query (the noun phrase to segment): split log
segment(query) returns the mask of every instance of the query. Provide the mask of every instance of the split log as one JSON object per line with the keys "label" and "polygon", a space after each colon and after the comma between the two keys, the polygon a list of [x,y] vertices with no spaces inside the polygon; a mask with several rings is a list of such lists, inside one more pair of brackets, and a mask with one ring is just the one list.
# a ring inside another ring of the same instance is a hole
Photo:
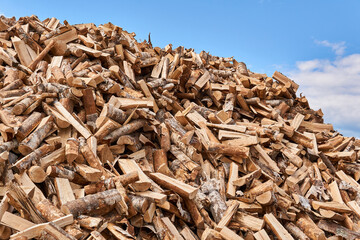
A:
{"label": "split log", "polygon": [[265,214],[264,217],[265,222],[267,223],[278,238],[283,240],[288,239],[294,239],[281,224],[275,217],[273,214]]}
{"label": "split log", "polygon": [[55,41],[53,40],[51,40],[48,45],[44,48],[42,52],[37,55],[37,57],[29,64],[28,68],[32,70],[33,71],[35,70],[36,66],[45,56],[55,45]]}
{"label": "split log", "polygon": [[105,179],[107,180],[102,180],[96,183],[90,184],[85,186],[84,189],[86,195],[92,194],[103,191],[113,189],[117,186],[114,184],[118,181],[120,182],[122,186],[126,186],[139,180],[139,176],[137,171],[134,171],[123,175],[111,178]]}
{"label": "split log", "polygon": [[296,220],[296,224],[310,239],[315,240],[321,240],[326,239],[325,234],[312,220],[309,216],[305,214],[301,214],[297,221]]}
{"label": "split log", "polygon": [[296,225],[291,222],[290,222],[286,224],[285,227],[294,237],[300,240],[309,240],[309,239],[301,229],[296,226]]}
{"label": "split log", "polygon": [[53,127],[53,121],[51,120],[47,122],[43,125],[44,126],[39,127],[31,134],[20,143],[18,148],[21,153],[25,156],[32,152],[40,145],[43,140],[52,129]]}
{"label": "split log", "polygon": [[211,143],[208,149],[209,152],[214,153],[220,153],[231,156],[236,156],[245,158],[248,157],[249,153],[249,149],[245,147],[234,146],[222,144],[215,143]]}
{"label": "split log", "polygon": [[333,222],[328,222],[324,220],[320,220],[318,224],[318,228],[319,227],[325,231],[330,232],[336,235],[337,236],[344,237],[342,238],[352,240],[360,238],[360,233],[353,231],[350,230],[340,225]]}
{"label": "split log", "polygon": [[198,190],[195,188],[189,185],[167,176],[161,173],[150,173],[150,178],[160,185],[169,189],[172,190],[177,193],[181,196],[186,197],[190,199],[194,198]]}

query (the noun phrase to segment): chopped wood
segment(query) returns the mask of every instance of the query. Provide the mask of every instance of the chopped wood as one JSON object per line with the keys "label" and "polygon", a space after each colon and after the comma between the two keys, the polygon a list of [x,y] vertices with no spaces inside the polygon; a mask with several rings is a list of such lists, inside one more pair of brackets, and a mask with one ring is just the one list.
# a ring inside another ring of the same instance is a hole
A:
{"label": "chopped wood", "polygon": [[167,176],[161,173],[151,173],[150,176],[153,180],[161,186],[165,187],[177,193],[181,196],[186,197],[190,199],[193,199],[196,195],[198,189],[195,188],[191,186],[173,178]]}
{"label": "chopped wood", "polygon": [[150,41],[137,42],[134,34],[110,23],[97,26],[91,23],[72,25],[52,17],[41,21],[36,15],[18,19],[0,16],[0,74],[2,78],[0,85],[0,167],[2,174],[0,213],[0,238],[77,239],[193,239],[317,239],[358,238],[360,211],[358,198],[360,187],[359,140],[336,133],[332,124],[324,123],[322,110],[312,111],[305,96],[296,96],[299,85],[277,70],[272,77],[250,71],[245,64],[234,59],[213,56],[204,51],[197,53],[192,49],[176,48],[169,44],[165,48],[153,47]]}
{"label": "chopped wood", "polygon": [[265,222],[268,224],[274,233],[278,238],[283,240],[288,239],[293,239],[292,237],[287,231],[275,217],[272,213],[268,214],[265,214],[264,217]]}

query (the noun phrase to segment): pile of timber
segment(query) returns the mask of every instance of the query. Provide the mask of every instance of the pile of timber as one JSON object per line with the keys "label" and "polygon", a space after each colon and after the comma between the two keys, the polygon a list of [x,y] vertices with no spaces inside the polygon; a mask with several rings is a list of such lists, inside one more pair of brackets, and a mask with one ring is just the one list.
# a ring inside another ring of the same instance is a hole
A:
{"label": "pile of timber", "polygon": [[164,48],[152,47],[150,35],[148,41],[136,42],[134,34],[110,23],[98,26],[91,24],[68,25],[52,17],[43,21],[34,16],[17,19],[0,17],[0,180],[0,233],[1,239],[175,239],[179,240],[242,239],[252,240],[279,239],[360,239],[360,164],[358,160],[360,141],[337,133],[331,124],[324,124],[321,110],[313,111],[305,97],[295,95],[299,86],[292,80],[277,71],[271,77],[248,70],[245,64],[230,58],[215,57],[203,51],[198,54],[181,46],[173,50],[171,43]]}

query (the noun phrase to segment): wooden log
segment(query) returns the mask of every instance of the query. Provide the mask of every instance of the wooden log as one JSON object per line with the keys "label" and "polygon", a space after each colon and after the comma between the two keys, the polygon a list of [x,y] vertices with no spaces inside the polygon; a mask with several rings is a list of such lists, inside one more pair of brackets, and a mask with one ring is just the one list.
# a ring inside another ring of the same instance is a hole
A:
{"label": "wooden log", "polygon": [[312,220],[308,215],[301,213],[296,223],[296,224],[310,239],[315,240],[321,240],[326,239],[325,234]]}
{"label": "wooden log", "polygon": [[346,206],[345,204],[333,201],[334,202],[328,202],[312,201],[312,203],[311,203],[314,209],[316,210],[320,208],[327,210],[330,210],[341,213],[346,213],[351,212],[351,209]]}
{"label": "wooden log", "polygon": [[2,214],[1,223],[14,229],[18,231],[22,231],[30,227],[33,227],[35,224],[21,217],[6,211]]}
{"label": "wooden log", "polygon": [[193,200],[191,200],[187,198],[183,198],[183,199],[188,210],[194,222],[196,227],[200,229],[204,229],[205,226],[203,216],[202,218],[201,214]]}
{"label": "wooden log", "polygon": [[173,223],[172,223],[168,217],[164,217],[160,219],[163,221],[163,222],[166,228],[169,232],[171,237],[172,237],[172,239],[180,240],[184,240],[184,239],[181,235],[177,230]]}
{"label": "wooden log", "polygon": [[347,203],[347,204],[351,209],[355,215],[358,215],[356,216],[360,217],[360,208],[359,204],[355,201],[350,201],[348,202]]}
{"label": "wooden log", "polygon": [[57,165],[58,166],[51,166],[47,167],[46,172],[47,175],[51,177],[58,178],[65,178],[74,183],[83,185],[88,183],[89,182],[75,172],[71,170],[65,168],[61,166]]}
{"label": "wooden log", "polygon": [[309,239],[301,229],[297,227],[294,223],[290,222],[288,222],[285,226],[285,227],[296,239],[303,240],[309,240]]}
{"label": "wooden log", "polygon": [[223,227],[220,232],[221,237],[226,240],[243,240],[243,238],[238,235],[233,231],[226,227]]}
{"label": "wooden log", "polygon": [[57,56],[61,56],[65,55],[65,54],[67,50],[67,46],[66,41],[61,40],[57,40],[56,42],[55,40],[55,44],[54,46],[50,51],[53,55]]}
{"label": "wooden log", "polygon": [[317,223],[318,227],[325,231],[330,232],[336,235],[337,236],[344,237],[342,238],[352,240],[360,238],[360,233],[350,230],[334,222],[329,222],[324,220],[320,220],[318,224]]}
{"label": "wooden log", "polygon": [[177,193],[181,196],[186,197],[190,199],[194,198],[198,190],[195,188],[189,185],[175,179],[167,176],[161,173],[150,173],[150,178],[160,185],[171,190],[172,190]]}
{"label": "wooden log", "polygon": [[272,204],[276,199],[273,192],[271,191],[267,191],[263,193],[257,196],[256,195],[256,200],[262,205],[266,206]]}
{"label": "wooden log", "polygon": [[32,70],[33,71],[35,70],[36,66],[46,55],[55,45],[55,41],[53,40],[51,40],[48,44],[42,51],[43,52],[39,53],[35,59],[29,64],[28,68]]}
{"label": "wooden log", "polygon": [[252,188],[246,192],[246,195],[250,196],[254,196],[254,197],[262,194],[267,191],[272,190],[273,190],[274,184],[275,183],[271,180],[269,180]]}
{"label": "wooden log", "polygon": [[65,178],[55,178],[54,181],[57,192],[57,194],[60,204],[63,205],[76,199],[75,198],[75,197],[71,187],[70,184],[69,180]]}
{"label": "wooden log", "polygon": [[57,66],[53,66],[51,69],[52,76],[54,77],[55,81],[56,82],[62,84],[65,82],[65,77],[61,69]]}
{"label": "wooden log", "polygon": [[54,105],[56,108],[77,131],[83,135],[86,139],[90,137],[92,135],[90,131],[80,124],[74,117],[74,116],[69,113],[60,102],[55,102]]}
{"label": "wooden log", "polygon": [[219,191],[220,189],[219,183],[216,179],[211,179],[202,184],[201,188],[201,192],[207,196],[209,201],[210,201],[210,211],[212,215],[215,222],[218,223],[222,218],[227,208],[227,206]]}
{"label": "wooden log", "polygon": [[160,144],[161,148],[165,150],[165,152],[169,151],[170,149],[170,136],[169,129],[167,128],[165,123],[161,123],[160,126]]}
{"label": "wooden log", "polygon": [[35,102],[36,99],[35,96],[31,96],[24,99],[15,105],[12,109],[12,113],[15,115],[21,115],[31,104]]}
{"label": "wooden log", "polygon": [[269,156],[260,145],[255,145],[254,147],[255,149],[259,154],[261,158],[265,163],[268,166],[274,171],[277,172],[281,171],[280,170],[277,165],[275,161],[270,158]]}
{"label": "wooden log", "polygon": [[195,170],[200,170],[201,168],[198,164],[193,161],[185,154],[178,148],[176,146],[172,145],[170,148],[170,152],[191,172]]}
{"label": "wooden log", "polygon": [[182,137],[178,134],[174,132],[172,132],[170,136],[171,138],[171,142],[177,146],[179,148],[190,158],[196,162],[199,163],[203,160],[202,156],[199,152],[198,154],[197,151],[195,147],[191,145],[187,144],[186,144],[183,142],[181,140]]}
{"label": "wooden log", "polygon": [[278,238],[283,240],[288,239],[294,239],[281,224],[275,217],[272,213],[268,214],[265,214],[264,217],[265,222],[267,223]]}
{"label": "wooden log", "polygon": [[76,163],[75,166],[77,173],[83,177],[86,181],[92,182],[96,182],[100,179],[103,174],[103,172],[97,169],[84,164],[80,164]]}
{"label": "wooden log", "polygon": [[58,226],[51,222],[49,222],[41,232],[40,234],[40,238],[46,238],[65,239],[69,239],[74,240],[77,238],[75,238],[69,234],[64,230]]}
{"label": "wooden log", "polygon": [[159,150],[155,150],[153,154],[154,154],[154,168],[155,172],[158,172],[164,174],[168,176],[171,176],[172,174],[168,166],[167,157],[166,153],[164,149],[157,149]]}
{"label": "wooden log", "polygon": [[234,184],[234,179],[235,181],[238,177],[238,165],[236,163],[232,162],[230,165],[229,175],[228,182],[226,188],[226,193],[228,197],[235,197],[236,191],[236,186]]}
{"label": "wooden log", "polygon": [[[21,237],[25,237],[25,239],[29,239],[34,238],[40,236],[41,233],[43,229],[47,227],[50,223],[44,223],[42,224],[38,224],[32,227],[28,228],[24,230],[14,234],[10,236],[10,239],[18,239]],[[60,227],[63,227],[73,223],[74,220],[72,215],[67,215],[67,216],[60,218],[52,222],[51,223]],[[74,238],[69,238],[72,239]]]}
{"label": "wooden log", "polygon": [[285,83],[290,83],[292,88],[293,88],[295,92],[296,92],[299,86],[298,84],[297,84],[293,81],[281,73],[277,71],[275,71],[272,77],[281,83],[285,85],[287,84]]}
{"label": "wooden log", "polygon": [[249,182],[250,182],[254,179],[258,179],[261,175],[261,169],[258,169],[242,177],[233,180],[233,185],[240,187],[244,185]]}
{"label": "wooden log", "polygon": [[17,147],[18,147],[18,142],[14,139],[11,141],[10,141],[3,143],[2,144],[0,147],[0,151],[1,153],[6,151],[10,151]]}
{"label": "wooden log", "polygon": [[51,130],[53,127],[53,122],[54,121],[50,120],[42,126],[37,128],[37,129],[20,143],[18,149],[24,156],[27,155],[36,149]]}
{"label": "wooden log", "polygon": [[92,167],[101,171],[104,171],[102,164],[99,158],[94,153],[90,148],[88,144],[86,143],[84,139],[80,138],[80,151],[89,165]]}
{"label": "wooden log", "polygon": [[[101,126],[95,134],[94,136],[100,141],[103,141],[105,137],[115,130],[122,126],[118,123],[110,119],[104,119],[105,123]],[[100,118],[100,121],[102,117],[101,116],[97,119],[99,120]],[[100,123],[99,121],[98,123]]]}
{"label": "wooden log", "polygon": [[257,232],[253,235],[256,240],[270,240],[270,238],[266,231],[263,229]]}
{"label": "wooden log", "polygon": [[20,173],[26,170],[32,163],[37,161],[43,156],[54,150],[55,148],[53,145],[45,144],[38,148],[15,163],[12,168],[15,172]]}
{"label": "wooden log", "polygon": [[151,185],[151,182],[149,178],[141,169],[136,163],[134,160],[131,160],[119,159],[119,165],[121,169],[125,174],[130,173],[134,171],[138,172],[138,174],[139,180],[131,184],[132,187],[137,191],[145,191],[149,189]]}
{"label": "wooden log", "polygon": [[265,222],[264,220],[248,214],[247,213],[238,211],[235,215],[233,220],[240,224],[241,228],[245,229],[246,230],[259,231],[264,228]]}
{"label": "wooden log", "polygon": [[106,239],[100,232],[96,231],[92,231],[90,234],[93,239],[96,240],[106,240]]}
{"label": "wooden log", "polygon": [[57,126],[60,128],[66,128],[70,126],[70,123],[58,112],[52,107],[43,102],[42,104],[43,110],[44,108],[45,113],[53,117]]}
{"label": "wooden log", "polygon": [[245,158],[248,157],[249,153],[249,148],[245,147],[234,146],[216,143],[211,143],[208,149],[207,150],[212,153],[220,153],[231,156],[236,156]]}
{"label": "wooden log", "polygon": [[37,203],[36,207],[40,212],[44,218],[48,221],[53,221],[60,218],[65,216],[66,215],[62,212],[47,199],[43,199],[43,200],[38,203]]}
{"label": "wooden log", "polygon": [[143,214],[145,213],[148,208],[150,204],[150,200],[144,197],[134,195],[130,195],[128,196],[130,200],[132,205],[138,213]]}
{"label": "wooden log", "polygon": [[211,76],[209,72],[207,71],[205,71],[203,75],[195,82],[194,87],[198,90],[199,90],[204,87],[207,82],[209,81]]}
{"label": "wooden log", "polygon": [[116,108],[113,104],[108,104],[106,105],[105,105],[102,111],[102,115],[108,117],[113,120],[121,124],[123,124],[125,121],[127,117],[125,113],[125,112],[120,109]]}
{"label": "wooden log", "polygon": [[107,213],[113,209],[116,203],[122,199],[121,194],[115,189],[102,192],[85,196],[85,197],[68,202],[61,206],[61,210],[67,214],[71,214],[76,217],[82,214],[90,214],[88,215],[97,214],[102,215]]}
{"label": "wooden log", "polygon": [[43,169],[46,169],[48,166],[58,164],[64,161],[65,159],[65,153],[64,148],[59,148],[61,149],[58,149],[45,156],[40,159],[39,164]]}
{"label": "wooden log", "polygon": [[99,217],[93,217],[84,215],[80,215],[77,219],[78,222],[81,227],[87,229],[91,230],[96,229],[98,229],[103,223],[103,219]]}
{"label": "wooden log", "polygon": [[218,223],[215,229],[218,231],[220,231],[229,224],[233,217],[233,216],[236,212],[239,205],[240,204],[236,201],[232,201],[227,209],[223,215],[223,216],[219,222]]}
{"label": "wooden log", "polygon": [[110,140],[111,142],[115,142],[121,136],[130,134],[135,131],[145,126],[146,121],[142,119],[138,119],[140,120],[135,120],[123,126],[112,132],[105,137],[104,136],[104,140]]}

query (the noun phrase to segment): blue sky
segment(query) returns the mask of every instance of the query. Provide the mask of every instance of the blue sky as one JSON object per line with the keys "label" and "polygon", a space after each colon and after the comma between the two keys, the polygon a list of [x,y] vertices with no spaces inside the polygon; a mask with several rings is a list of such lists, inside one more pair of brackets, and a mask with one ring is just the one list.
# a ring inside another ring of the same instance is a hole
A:
{"label": "blue sky", "polygon": [[271,76],[274,71],[278,70],[290,76],[301,85],[300,89],[309,100],[314,109],[321,108],[325,114],[325,119],[346,135],[360,137],[360,67],[360,47],[359,43],[360,29],[357,19],[360,8],[360,1],[348,0],[344,1],[322,0],[317,1],[303,0],[283,1],[285,0],[207,1],[97,1],[27,1],[1,0],[0,12],[6,16],[20,17],[35,14],[41,19],[52,17],[67,21],[71,24],[92,22],[96,24],[111,22],[131,32],[135,32],[140,40],[146,39],[150,31],[153,45],[163,47],[171,42],[174,46],[182,45],[188,48],[193,48],[198,52],[204,50],[216,55],[226,57],[233,56],[239,61],[244,61],[252,71],[266,73]]}

